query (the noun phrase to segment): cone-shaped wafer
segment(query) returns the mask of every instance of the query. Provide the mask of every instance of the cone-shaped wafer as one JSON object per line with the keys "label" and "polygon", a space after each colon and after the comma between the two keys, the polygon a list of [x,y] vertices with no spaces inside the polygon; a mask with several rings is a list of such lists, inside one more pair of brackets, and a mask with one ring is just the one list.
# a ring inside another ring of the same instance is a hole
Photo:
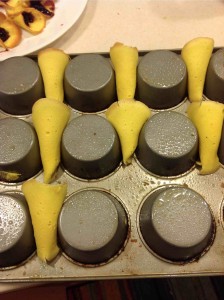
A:
{"label": "cone-shaped wafer", "polygon": [[50,48],[46,49],[42,50],[38,53],[38,64],[40,68],[42,75],[44,83],[45,93],[46,98],[50,98],[64,102],[64,94],[63,81],[65,69],[69,61],[70,57],[60,49]]}
{"label": "cone-shaped wafer", "polygon": [[118,100],[127,99],[134,99],[136,87],[136,73],[138,61],[138,52],[137,48],[133,47],[126,46],[121,43],[115,43],[113,47],[110,48],[110,57],[115,70],[116,80],[116,84]]}
{"label": "cone-shaped wafer", "polygon": [[139,134],[141,129],[143,125],[150,116],[151,112],[149,108],[143,103],[139,101],[135,101],[134,99],[125,99],[114,103],[110,106],[106,112],[106,116],[108,120],[109,120],[116,130],[119,136],[121,144],[123,159],[124,164],[128,164],[131,163],[131,158],[137,146]]}
{"label": "cone-shaped wafer", "polygon": [[191,103],[187,111],[189,117],[192,121],[197,129],[199,137],[199,152],[201,168],[200,173],[204,175],[214,173],[218,169],[220,165],[217,153],[221,137],[222,128],[223,124],[224,112],[224,105],[220,103],[213,101],[203,101],[199,103]]}
{"label": "cone-shaped wafer", "polygon": [[67,105],[62,102],[57,101],[50,99],[44,98],[37,101],[34,105],[32,109],[32,118],[35,129],[37,133],[40,146],[41,159],[42,161],[44,172],[44,183],[50,183],[53,179],[54,175],[60,162],[60,146],[62,134],[65,127],[70,117],[70,109]]}
{"label": "cone-shaped wafer", "polygon": [[204,85],[206,74],[207,69],[214,45],[214,41],[212,38],[204,37],[200,37],[192,40],[185,44],[182,50],[181,55],[186,65],[188,74],[188,97],[191,102],[201,101],[202,100]]}
{"label": "cone-shaped wafer", "polygon": [[59,214],[64,200],[66,196],[67,190],[67,184],[62,184],[52,185],[41,183],[33,179],[22,184],[22,192],[23,192],[28,204],[31,216],[34,232],[35,239],[37,248],[37,254],[40,259],[45,262],[50,261],[56,257],[59,251],[57,244],[57,223]]}

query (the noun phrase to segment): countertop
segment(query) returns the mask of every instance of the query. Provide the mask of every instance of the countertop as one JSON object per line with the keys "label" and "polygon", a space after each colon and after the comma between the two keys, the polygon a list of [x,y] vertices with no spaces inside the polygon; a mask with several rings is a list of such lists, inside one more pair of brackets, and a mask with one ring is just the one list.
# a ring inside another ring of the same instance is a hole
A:
{"label": "countertop", "polygon": [[[62,49],[66,52],[75,54],[79,53],[100,52],[108,52],[111,46],[116,42],[121,42],[127,45],[136,47],[140,50],[167,49],[177,49],[182,48],[185,43],[194,38],[200,36],[205,36],[212,37],[215,42],[215,47],[220,47],[224,46],[224,29],[223,25],[224,15],[224,0],[200,0],[202,1],[190,0],[186,1],[178,0],[174,1],[170,0],[121,0],[89,0],[83,13],[74,26],[63,36],[50,46]],[[5,283],[0,285],[0,293],[29,286],[29,284],[21,284]]]}
{"label": "countertop", "polygon": [[89,0],[85,10],[76,24],[62,37],[51,46],[60,48],[69,53],[108,52],[111,46],[118,41],[131,46],[136,46],[139,50],[168,49],[182,48],[185,43],[195,37],[202,36],[214,37],[215,47],[224,46],[224,29],[223,25],[224,9],[224,0],[201,0],[203,1],[191,0],[186,1],[180,0],[118,0]]}

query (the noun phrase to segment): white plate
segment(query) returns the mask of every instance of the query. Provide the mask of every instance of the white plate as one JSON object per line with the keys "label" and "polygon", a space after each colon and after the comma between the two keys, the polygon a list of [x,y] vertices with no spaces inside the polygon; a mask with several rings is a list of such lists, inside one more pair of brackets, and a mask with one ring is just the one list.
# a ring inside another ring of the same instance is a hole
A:
{"label": "white plate", "polygon": [[74,25],[81,15],[85,8],[86,4],[88,0],[56,0],[55,5],[55,14],[52,19],[47,20],[45,28],[43,32],[37,35],[32,35],[24,31],[23,31],[22,35],[23,37],[21,43],[13,49],[9,49],[9,51],[5,51],[0,53],[0,61],[4,60],[7,58],[15,56],[21,56],[25,55],[30,54],[48,45],[53,42],[60,37],[65,33]]}

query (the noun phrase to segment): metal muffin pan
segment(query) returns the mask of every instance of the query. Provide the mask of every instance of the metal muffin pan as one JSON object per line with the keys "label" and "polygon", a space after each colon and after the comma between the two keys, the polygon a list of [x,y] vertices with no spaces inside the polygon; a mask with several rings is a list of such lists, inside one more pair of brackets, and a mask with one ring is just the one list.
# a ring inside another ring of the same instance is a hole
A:
{"label": "metal muffin pan", "polygon": [[[194,167],[184,174],[171,178],[153,175],[142,167],[135,155],[131,165],[125,166],[121,165],[106,177],[92,180],[83,179],[73,176],[66,172],[61,166],[58,171],[56,181],[59,182],[67,182],[68,186],[67,198],[73,194],[83,190],[96,190],[106,192],[110,194],[118,200],[124,207],[128,215],[129,223],[128,237],[123,247],[115,258],[104,264],[96,264],[91,267],[69,260],[62,251],[55,260],[48,264],[41,262],[35,254],[22,264],[12,269],[5,269],[0,270],[0,282],[32,282],[81,280],[102,279],[180,276],[209,275],[224,275],[224,224],[223,220],[224,216],[224,203],[223,199],[224,189],[224,168],[222,167],[215,173],[211,175],[203,176],[198,175],[198,168]],[[139,223],[139,216],[142,205],[146,198],[156,189],[175,185],[179,186],[188,187],[202,196],[208,204],[214,218],[215,226],[216,230],[214,239],[208,250],[195,260],[190,262],[177,263],[164,260],[160,257],[148,249],[141,235]],[[17,193],[21,191],[21,183],[10,183],[0,182],[0,192],[3,193],[8,191]],[[168,109],[185,114],[189,101],[186,99],[176,107]],[[16,117],[32,124],[32,119],[30,115]],[[72,109],[71,120],[84,114]],[[5,118],[10,115],[0,111],[0,119]],[[36,175],[37,179],[42,181],[43,176],[42,172]],[[105,110],[95,114],[105,118]],[[158,113],[158,111],[152,110],[152,114]],[[140,53],[140,57],[145,53]],[[108,54],[103,55],[108,58]]]}

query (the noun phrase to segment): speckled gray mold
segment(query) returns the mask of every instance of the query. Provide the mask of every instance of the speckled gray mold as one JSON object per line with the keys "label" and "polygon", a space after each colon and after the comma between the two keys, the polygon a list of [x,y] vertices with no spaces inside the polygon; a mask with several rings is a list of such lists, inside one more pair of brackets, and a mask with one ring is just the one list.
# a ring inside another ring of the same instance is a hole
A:
{"label": "speckled gray mold", "polygon": [[38,173],[42,167],[38,139],[35,131],[31,124],[23,120],[12,117],[8,117],[0,120],[0,154],[1,152],[0,161],[0,180],[7,182],[21,182],[32,177]]}
{"label": "speckled gray mold", "polygon": [[137,85],[138,98],[152,109],[165,109],[173,107],[180,103],[186,96],[187,86],[187,73],[185,64],[181,57],[177,54],[173,52],[166,50],[155,50],[148,53],[142,57],[139,63],[137,73]]}
{"label": "speckled gray mold", "polygon": [[168,260],[182,263],[200,256],[211,244],[214,238],[215,231],[214,224],[214,220],[210,208],[201,195],[189,188],[178,186],[166,187],[160,188],[149,195],[145,200],[141,208],[139,216],[139,224],[142,237],[150,249],[156,254]]}
{"label": "speckled gray mold", "polygon": [[106,192],[99,190],[84,190],[70,196],[64,204],[60,213],[58,227],[59,239],[62,249],[67,256],[75,261],[85,264],[96,264],[105,263],[116,255],[122,248],[127,237],[128,227],[128,221],[126,213],[120,202],[111,195]]}
{"label": "speckled gray mold", "polygon": [[75,109],[79,111],[86,112],[94,112],[101,111],[109,107],[116,99],[116,95],[115,78],[114,71],[108,59],[98,54],[83,54],[75,57],[71,60],[66,68],[65,73],[64,82],[65,98],[68,104]]}
{"label": "speckled gray mold", "polygon": [[33,59],[26,57],[13,57],[1,62],[0,73],[0,109],[5,112],[9,114],[16,115],[22,115],[31,114],[33,104],[39,99],[44,97],[44,89],[42,77],[39,68],[37,64]]}
{"label": "speckled gray mold", "polygon": [[139,161],[145,169],[156,175],[165,176],[174,176],[179,175],[189,170],[195,163],[198,153],[198,136],[196,128],[190,120],[184,115],[180,113],[172,111],[166,111],[164,112],[160,112],[152,116],[144,125],[140,133],[138,145],[136,152],[136,155]]}
{"label": "speckled gray mold", "polygon": [[24,197],[22,193],[14,192],[9,192],[5,193],[1,193],[0,196],[0,268],[14,267],[24,262],[33,254],[36,248],[35,243],[32,224],[28,207]]}
{"label": "speckled gray mold", "polygon": [[120,142],[117,133],[109,122],[103,117],[96,115],[82,115],[72,120],[65,129],[62,138],[62,149],[61,153],[62,157],[62,164],[68,172],[75,176],[86,179],[95,179],[103,177],[109,174],[117,168],[121,161],[121,155]]}
{"label": "speckled gray mold", "polygon": [[224,103],[224,49],[220,49],[214,53],[213,54],[210,60],[207,71],[206,76],[204,92],[205,96],[212,100]]}

